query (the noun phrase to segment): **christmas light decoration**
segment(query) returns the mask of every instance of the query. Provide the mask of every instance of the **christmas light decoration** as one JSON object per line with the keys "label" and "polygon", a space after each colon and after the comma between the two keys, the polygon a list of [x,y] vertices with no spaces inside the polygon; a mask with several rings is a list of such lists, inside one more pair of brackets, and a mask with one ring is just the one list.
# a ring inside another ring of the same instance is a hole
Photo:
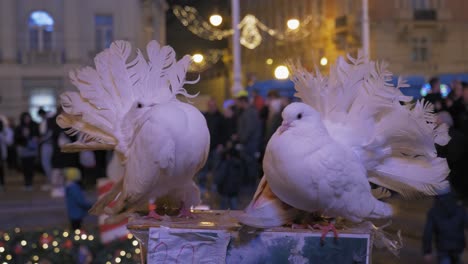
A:
{"label": "christmas light decoration", "polygon": [[[79,259],[86,259],[91,258],[92,263],[114,263],[118,262],[124,264],[139,263],[141,255],[141,250],[136,248],[139,244],[132,234],[130,234],[122,239],[113,241],[105,244],[101,243],[98,234],[98,229],[91,232],[80,230],[80,232],[71,232],[67,230],[31,231],[23,232],[17,228],[8,233],[0,230],[0,259],[0,263],[6,263],[10,264],[19,263],[78,263]],[[73,241],[74,236],[78,236],[79,240]],[[70,234],[74,234],[70,239]]]}
{"label": "christmas light decoration", "polygon": [[194,54],[191,59],[195,62],[189,65],[189,72],[202,72],[206,70],[218,62],[223,55],[223,51],[221,50],[214,49],[206,51],[206,54]]}
{"label": "christmas light decoration", "polygon": [[[262,39],[260,30],[279,40],[286,41],[296,41],[306,37],[311,33],[305,28],[316,27],[320,25],[320,18],[315,19],[311,16],[307,16],[302,22],[296,19],[292,19],[288,21],[288,30],[284,32],[270,28],[259,20],[254,15],[248,14],[241,20],[238,27],[241,31],[240,43],[247,48],[254,49],[261,43]],[[188,6],[183,7],[174,5],[173,12],[183,25],[194,34],[202,38],[210,40],[220,40],[232,35],[234,31],[233,29],[221,30],[213,27],[201,17],[195,8]],[[314,24],[311,26],[307,26],[312,23]]]}

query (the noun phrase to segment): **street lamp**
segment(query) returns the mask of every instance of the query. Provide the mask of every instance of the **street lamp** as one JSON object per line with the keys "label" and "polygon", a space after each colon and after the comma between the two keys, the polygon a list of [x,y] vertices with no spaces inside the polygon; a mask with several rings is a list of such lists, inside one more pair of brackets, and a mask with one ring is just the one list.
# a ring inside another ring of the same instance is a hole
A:
{"label": "street lamp", "polygon": [[221,24],[223,20],[222,16],[218,14],[214,14],[210,16],[209,20],[212,25],[216,27],[220,25],[221,25]]}
{"label": "street lamp", "polygon": [[283,80],[288,78],[289,76],[289,71],[287,67],[283,65],[281,65],[276,67],[274,72],[275,78],[280,79],[278,80]]}
{"label": "street lamp", "polygon": [[289,19],[287,22],[287,27],[291,30],[295,30],[299,28],[300,24],[299,20],[297,19]]}
{"label": "street lamp", "polygon": [[194,54],[192,57],[193,61],[198,64],[202,62],[203,62],[204,58],[202,54],[196,53],[198,54]]}
{"label": "street lamp", "polygon": [[328,61],[329,60],[325,57],[322,57],[320,60],[320,65],[325,66],[327,65]]}

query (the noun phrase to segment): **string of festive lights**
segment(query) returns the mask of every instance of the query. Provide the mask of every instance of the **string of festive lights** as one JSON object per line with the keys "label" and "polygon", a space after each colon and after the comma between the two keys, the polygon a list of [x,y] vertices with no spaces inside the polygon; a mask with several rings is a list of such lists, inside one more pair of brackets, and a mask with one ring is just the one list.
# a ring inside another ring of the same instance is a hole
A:
{"label": "string of festive lights", "polygon": [[[238,26],[241,31],[240,43],[247,48],[254,49],[261,44],[262,38],[260,30],[279,40],[286,41],[297,41],[306,37],[311,33],[307,29],[307,28],[319,26],[320,22],[318,18],[308,15],[302,22],[298,21],[294,21],[298,26],[294,29],[289,29],[285,31],[277,30],[269,27],[264,23],[260,21],[253,15],[247,14],[241,21]],[[230,36],[234,33],[234,29],[222,30],[218,29],[212,26],[200,16],[198,12],[194,7],[186,6],[173,6],[173,12],[183,25],[194,34],[202,38],[209,40],[220,40]]]}
{"label": "string of festive lights", "polygon": [[104,245],[100,241],[98,234],[81,230],[70,231],[66,230],[29,231],[25,232],[18,227],[10,231],[0,231],[0,263],[78,263],[78,259],[90,261],[86,263],[137,263],[140,259],[141,250],[139,247],[139,243],[132,234],[128,234],[127,236],[108,243]]}

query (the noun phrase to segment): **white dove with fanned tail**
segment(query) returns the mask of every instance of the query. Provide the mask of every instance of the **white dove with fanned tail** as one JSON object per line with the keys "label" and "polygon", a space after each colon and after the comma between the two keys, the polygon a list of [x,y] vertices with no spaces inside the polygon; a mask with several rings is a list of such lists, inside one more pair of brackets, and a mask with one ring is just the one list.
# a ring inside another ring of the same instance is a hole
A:
{"label": "white dove with fanned tail", "polygon": [[[386,70],[387,64],[370,61],[359,54],[357,59],[349,57],[349,63],[341,56],[331,68],[329,77],[323,77],[318,70],[315,75],[298,66],[292,66],[292,80],[295,84],[296,95],[302,102],[289,104],[282,113],[283,122],[268,143],[263,163],[266,182],[276,198],[292,207],[308,212],[317,212],[329,217],[342,217],[353,222],[358,222],[368,219],[390,218],[394,212],[390,205],[378,200],[373,196],[369,182],[379,185],[399,193],[406,198],[424,195],[435,195],[447,192],[449,188],[447,178],[449,170],[446,160],[437,156],[435,144],[444,145],[450,140],[446,125],[437,125],[432,105],[423,101],[413,103],[411,97],[404,96],[400,89],[406,86],[403,80],[399,79],[395,87],[391,82],[393,75]],[[261,204],[252,201],[244,213],[253,215],[257,207],[266,212],[265,203]],[[243,216],[239,219],[249,225],[262,226],[252,217]],[[278,207],[270,209],[272,217],[280,216],[287,221],[290,217],[278,212]],[[266,219],[266,213],[261,216]]]}
{"label": "white dove with fanned tail", "polygon": [[107,49],[97,55],[95,59],[96,68],[86,67],[70,73],[71,82],[78,88],[79,92],[66,92],[60,96],[63,112],[56,120],[62,128],[68,128],[69,133],[78,135],[78,140],[63,147],[63,151],[72,151],[106,149],[115,151],[123,168],[123,172],[112,189],[95,203],[90,212],[97,214],[105,213],[114,217],[109,220],[125,217],[132,213],[147,211],[149,200],[156,200],[162,197],[167,197],[180,204],[183,212],[200,203],[199,191],[192,179],[206,161],[210,144],[209,133],[205,119],[198,109],[191,105],[178,100],[177,95],[192,98],[182,86],[188,83],[185,78],[190,61],[190,56],[185,56],[177,62],[174,50],[168,46],[161,47],[156,41],[150,41],[146,47],[148,62],[139,49],[131,61],[132,47],[127,41],[116,41]]}

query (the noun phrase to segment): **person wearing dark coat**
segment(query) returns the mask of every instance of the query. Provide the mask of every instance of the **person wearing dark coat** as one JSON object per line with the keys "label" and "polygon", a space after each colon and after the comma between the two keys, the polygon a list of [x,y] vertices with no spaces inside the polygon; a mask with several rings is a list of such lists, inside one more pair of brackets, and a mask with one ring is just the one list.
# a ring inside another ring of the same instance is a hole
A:
{"label": "person wearing dark coat", "polygon": [[218,108],[215,101],[212,97],[207,103],[208,109],[204,114],[210,134],[210,149],[207,161],[205,165],[201,170],[198,175],[198,183],[201,190],[203,192],[206,190],[208,181],[208,174],[212,172],[215,167],[218,160],[218,156],[216,150],[222,143],[222,129],[223,117]]}
{"label": "person wearing dark coat", "polygon": [[20,122],[19,126],[15,129],[15,143],[17,147],[17,152],[20,159],[22,169],[24,177],[24,189],[28,191],[32,190],[33,181],[35,165],[35,160],[38,155],[39,147],[39,130],[37,125],[32,119],[29,113],[23,112],[20,117]]}
{"label": "person wearing dark coat", "polygon": [[452,118],[448,112],[443,111],[437,114],[437,124],[445,123],[449,128],[450,141],[444,146],[436,145],[437,152],[439,157],[446,158],[450,171],[448,178],[452,189],[459,198],[463,199],[468,198],[468,163],[466,162],[468,159],[468,138],[454,127]]}
{"label": "person wearing dark coat", "polygon": [[239,112],[237,130],[237,137],[242,149],[242,159],[247,169],[247,174],[246,183],[256,185],[256,180],[258,179],[259,167],[257,160],[260,156],[260,147],[262,143],[261,124],[258,113],[254,106],[250,105],[247,96],[241,96],[237,98],[236,102]]}
{"label": "person wearing dark coat", "polygon": [[434,105],[434,111],[436,112],[443,111],[447,109],[444,98],[443,97],[440,88],[440,83],[441,85],[439,78],[435,77],[434,77],[430,79],[429,83],[431,87],[431,92],[424,97],[425,100],[428,101]]}
{"label": "person wearing dark coat", "polygon": [[423,253],[426,261],[432,263],[433,254],[432,245],[434,239],[435,241],[435,245],[437,252],[438,263],[457,264],[461,262],[461,255],[465,247],[465,243],[464,229],[468,227],[468,215],[464,207],[458,204],[453,194],[451,193],[450,193],[434,197],[434,202],[432,207],[427,214],[422,241],[423,243]]}

